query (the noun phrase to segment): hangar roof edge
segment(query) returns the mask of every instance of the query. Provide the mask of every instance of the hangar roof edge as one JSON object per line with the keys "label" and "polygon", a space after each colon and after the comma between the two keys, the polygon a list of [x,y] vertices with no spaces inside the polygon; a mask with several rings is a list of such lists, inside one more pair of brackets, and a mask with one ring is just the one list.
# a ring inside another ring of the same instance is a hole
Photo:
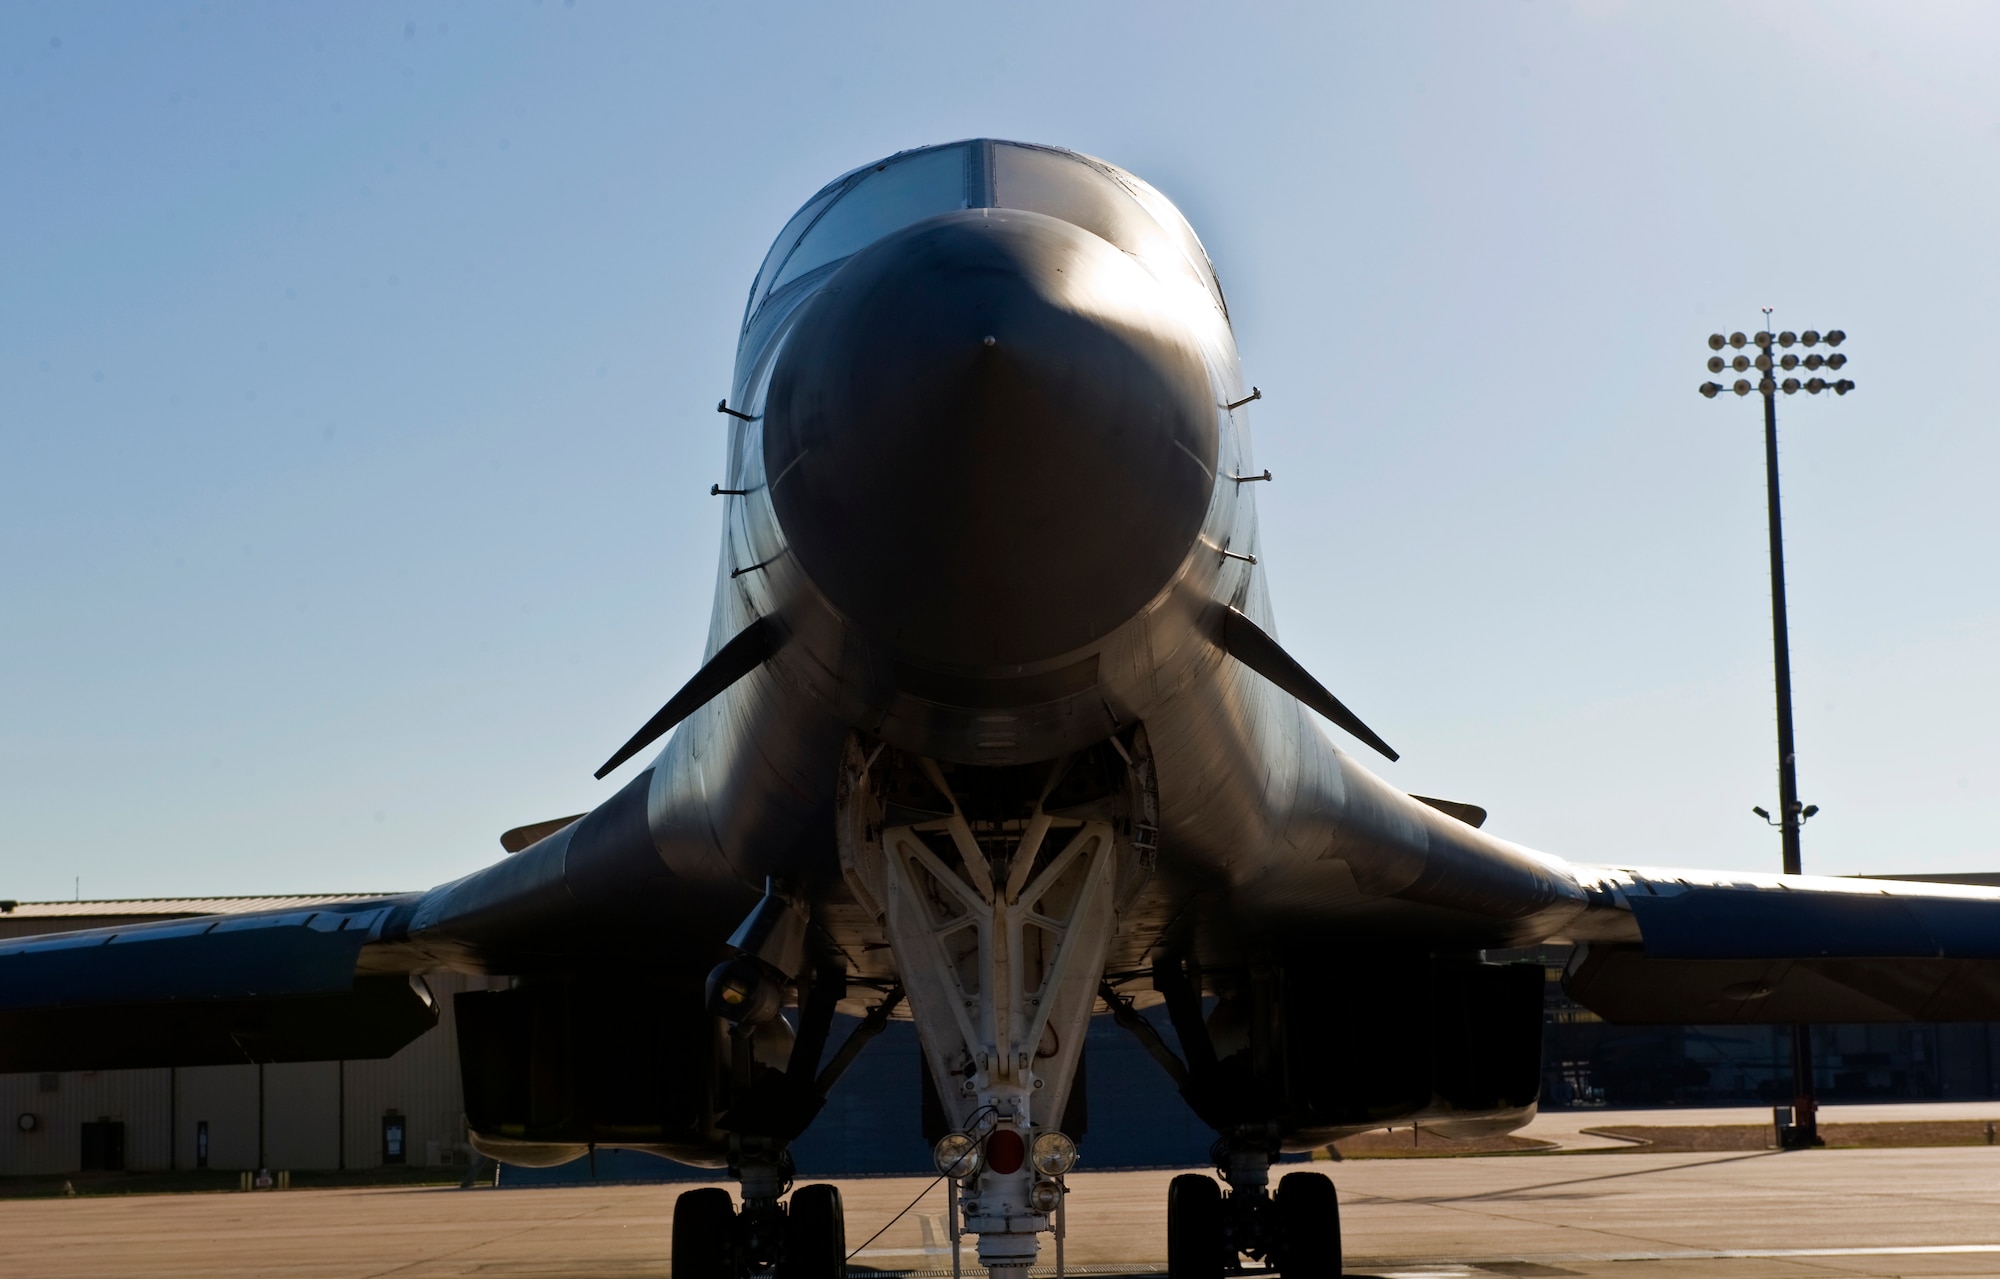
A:
{"label": "hangar roof edge", "polygon": [[0,902],[0,919],[74,919],[139,916],[164,917],[250,913],[269,909],[342,904],[394,896],[394,893],[332,893],[254,896],[55,901],[10,903]]}

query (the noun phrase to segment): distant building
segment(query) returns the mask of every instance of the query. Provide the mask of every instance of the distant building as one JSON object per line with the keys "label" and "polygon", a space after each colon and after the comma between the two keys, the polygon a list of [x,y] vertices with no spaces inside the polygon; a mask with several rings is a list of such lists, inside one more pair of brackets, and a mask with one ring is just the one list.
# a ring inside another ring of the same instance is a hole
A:
{"label": "distant building", "polygon": [[[0,1176],[97,1169],[370,1169],[389,1163],[450,1167],[468,1163],[450,994],[487,986],[488,979],[439,973],[426,979],[446,1012],[439,1025],[388,1060],[0,1075],[0,1113],[8,1130],[0,1142]],[[192,916],[331,904],[352,899],[341,895],[21,904],[0,910],[0,938],[151,922]]]}

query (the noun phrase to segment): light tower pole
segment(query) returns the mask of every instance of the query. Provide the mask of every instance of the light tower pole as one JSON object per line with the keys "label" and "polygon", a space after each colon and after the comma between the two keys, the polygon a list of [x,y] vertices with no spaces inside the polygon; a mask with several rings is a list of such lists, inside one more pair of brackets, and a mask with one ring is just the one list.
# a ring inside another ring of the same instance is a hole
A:
{"label": "light tower pole", "polygon": [[[1764,329],[1751,338],[1739,331],[1727,336],[1712,333],[1707,342],[1713,353],[1706,363],[1710,373],[1759,371],[1757,384],[1739,376],[1729,388],[1711,380],[1698,388],[1710,400],[1726,389],[1743,398],[1755,390],[1763,399],[1779,770],[1779,816],[1775,821],[1759,806],[1752,811],[1781,831],[1783,873],[1802,874],[1801,827],[1819,808],[1800,803],[1797,784],[1778,461],[1776,403],[1779,392],[1790,396],[1802,389],[1813,395],[1829,390],[1843,397],[1855,384],[1844,377],[1830,382],[1816,374],[1823,367],[1838,372],[1848,362],[1844,353],[1821,354],[1817,346],[1839,347],[1846,335],[1840,330],[1771,333],[1767,307]],[[1786,1142],[1790,1148],[1820,1145],[1809,1025],[1793,1026],[1794,1124]],[[1815,375],[1803,382],[1792,375],[1778,381],[1779,371],[1790,373],[1802,366]],[[1801,343],[1809,352],[1802,358],[1789,349]],[[1742,352],[1751,345],[1758,351],[1754,357]],[[1720,354],[1727,347],[1736,349],[1734,357]]]}

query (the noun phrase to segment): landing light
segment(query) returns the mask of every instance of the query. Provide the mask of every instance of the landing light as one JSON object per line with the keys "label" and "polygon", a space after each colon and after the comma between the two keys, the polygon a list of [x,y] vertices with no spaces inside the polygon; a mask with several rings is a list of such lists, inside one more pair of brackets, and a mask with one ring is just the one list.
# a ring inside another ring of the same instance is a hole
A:
{"label": "landing light", "polygon": [[1047,1131],[1035,1136],[1031,1149],[1031,1161],[1036,1172],[1043,1176],[1052,1177],[1064,1175],[1076,1164],[1078,1152],[1074,1141],[1061,1131]]}
{"label": "landing light", "polygon": [[982,1160],[981,1148],[976,1138],[965,1132],[954,1131],[948,1133],[937,1142],[934,1148],[934,1164],[940,1175],[962,1182],[970,1180],[979,1170]]}

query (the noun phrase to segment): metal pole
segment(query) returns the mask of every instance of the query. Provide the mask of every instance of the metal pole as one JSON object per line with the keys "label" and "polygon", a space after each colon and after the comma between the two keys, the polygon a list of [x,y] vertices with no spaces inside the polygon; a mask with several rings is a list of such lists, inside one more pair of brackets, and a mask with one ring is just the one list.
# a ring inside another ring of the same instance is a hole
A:
{"label": "metal pole", "polygon": [[345,1172],[345,1060],[337,1060],[337,1167],[339,1171]]}
{"label": "metal pole", "polygon": [[1060,1193],[1054,1215],[1054,1231],[1056,1262],[1056,1279],[1065,1279],[1066,1274],[1065,1259],[1066,1217],[1066,1187],[1059,1177],[1057,1182]]}
{"label": "metal pole", "polygon": [[948,1232],[953,1279],[962,1279],[960,1254],[961,1224],[959,1208],[959,1186],[955,1180],[947,1178]]}
{"label": "metal pole", "polygon": [[[1761,349],[1771,366],[1761,379],[1764,406],[1779,771],[1780,825],[1784,874],[1801,875],[1801,803],[1798,796],[1782,536],[1777,437],[1775,344],[1767,324]],[[1792,1032],[1792,1063],[1795,1095],[1793,1144],[1799,1146],[1819,1145],[1810,1025],[1794,1024]]]}
{"label": "metal pole", "polygon": [[1766,458],[1778,741],[1783,873],[1801,875],[1800,804],[1797,793],[1796,769],[1780,503],[1775,398],[1775,386],[1764,392]]}

